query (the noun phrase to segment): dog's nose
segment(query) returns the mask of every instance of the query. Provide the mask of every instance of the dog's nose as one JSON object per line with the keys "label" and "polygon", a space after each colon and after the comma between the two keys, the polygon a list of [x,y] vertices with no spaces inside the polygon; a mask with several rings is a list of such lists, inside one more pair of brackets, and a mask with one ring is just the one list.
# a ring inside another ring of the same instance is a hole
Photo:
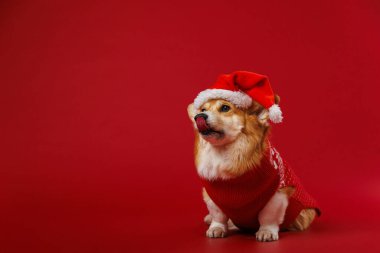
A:
{"label": "dog's nose", "polygon": [[205,121],[208,117],[208,115],[204,113],[199,113],[201,114],[197,114],[194,118],[195,122],[197,119],[197,118],[201,117],[204,118]]}

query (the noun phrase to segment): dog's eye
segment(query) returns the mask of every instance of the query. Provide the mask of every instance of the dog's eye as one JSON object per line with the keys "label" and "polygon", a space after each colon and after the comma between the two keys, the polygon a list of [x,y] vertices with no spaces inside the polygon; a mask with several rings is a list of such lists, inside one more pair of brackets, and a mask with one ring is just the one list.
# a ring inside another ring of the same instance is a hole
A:
{"label": "dog's eye", "polygon": [[202,110],[201,108],[201,112],[203,112],[207,110],[203,108]]}
{"label": "dog's eye", "polygon": [[220,109],[221,112],[228,112],[230,110],[230,106],[226,105],[222,105],[222,107]]}

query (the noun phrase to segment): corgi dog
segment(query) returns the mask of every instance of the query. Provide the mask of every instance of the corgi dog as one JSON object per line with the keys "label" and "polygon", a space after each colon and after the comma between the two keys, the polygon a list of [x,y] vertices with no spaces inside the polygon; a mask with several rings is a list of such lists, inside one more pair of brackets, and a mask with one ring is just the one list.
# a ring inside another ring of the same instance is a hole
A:
{"label": "corgi dog", "polygon": [[[196,169],[203,185],[203,198],[209,213],[205,216],[205,221],[209,226],[205,236],[212,238],[218,238],[225,237],[229,230],[238,228],[243,231],[254,231],[258,241],[274,241],[279,239],[279,230],[303,231],[308,228],[315,218],[320,212],[314,199],[305,191],[296,175],[269,141],[270,126],[269,122],[270,112],[265,106],[253,99],[244,107],[222,91],[222,95],[213,91],[213,96],[203,98],[189,105],[187,109],[188,115],[194,126],[195,134],[195,148],[194,152]],[[227,77],[235,83],[240,75],[251,75],[251,72],[239,72]],[[280,101],[279,96],[273,94],[273,105],[277,107]]]}

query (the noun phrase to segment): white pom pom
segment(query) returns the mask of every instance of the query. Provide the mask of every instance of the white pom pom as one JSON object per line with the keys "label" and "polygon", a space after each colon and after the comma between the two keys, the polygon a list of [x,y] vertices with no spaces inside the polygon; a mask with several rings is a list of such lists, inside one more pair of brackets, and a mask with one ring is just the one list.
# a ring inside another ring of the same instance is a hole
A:
{"label": "white pom pom", "polygon": [[269,119],[274,123],[281,123],[283,118],[281,109],[280,108],[276,103],[269,108]]}

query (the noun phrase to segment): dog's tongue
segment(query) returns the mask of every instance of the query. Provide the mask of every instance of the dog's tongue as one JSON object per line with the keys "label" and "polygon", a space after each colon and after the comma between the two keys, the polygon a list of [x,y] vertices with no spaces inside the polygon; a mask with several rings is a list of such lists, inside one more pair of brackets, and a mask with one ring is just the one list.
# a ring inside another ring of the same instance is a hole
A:
{"label": "dog's tongue", "polygon": [[197,127],[200,132],[202,132],[208,130],[209,130],[209,126],[207,125],[206,120],[202,117],[198,117],[196,120]]}

